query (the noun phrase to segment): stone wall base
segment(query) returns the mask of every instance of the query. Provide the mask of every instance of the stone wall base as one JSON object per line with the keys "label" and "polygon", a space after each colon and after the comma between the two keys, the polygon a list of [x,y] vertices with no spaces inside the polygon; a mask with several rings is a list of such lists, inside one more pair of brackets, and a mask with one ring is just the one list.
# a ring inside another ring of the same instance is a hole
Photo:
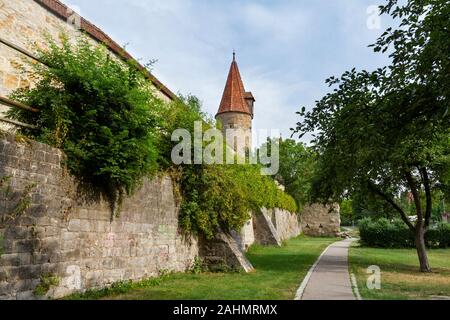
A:
{"label": "stone wall base", "polygon": [[281,246],[282,242],[278,231],[275,227],[272,220],[272,216],[273,210],[261,209],[260,212],[253,213],[254,229],[255,238],[255,242],[261,245],[272,246]]}
{"label": "stone wall base", "polygon": [[269,210],[264,208],[259,211],[252,213],[252,217],[245,225],[240,232],[234,231],[231,234],[243,251],[247,251],[251,245],[255,244],[275,246],[281,246],[283,241],[299,236],[302,232],[302,229],[299,216],[298,214],[279,209],[271,209]]}
{"label": "stone wall base", "polygon": [[[145,179],[140,189],[133,195],[124,199],[120,217],[112,218],[109,204],[102,196],[86,192],[68,172],[63,163],[65,155],[59,150],[37,142],[18,143],[13,135],[0,138],[0,177],[4,183],[0,189],[0,290],[0,299],[37,299],[33,292],[48,277],[57,278],[58,282],[45,293],[44,298],[59,298],[72,293],[104,287],[120,281],[135,281],[158,276],[161,270],[183,272],[192,267],[197,256],[201,256],[212,269],[239,269],[248,272],[254,269],[243,253],[255,242],[264,245],[281,245],[282,240],[296,236],[300,233],[297,216],[280,210],[264,210],[252,214],[252,218],[241,231],[228,234],[221,232],[211,242],[201,238],[200,245],[196,237],[186,237],[178,225],[179,207],[173,192],[173,181],[168,177],[161,177],[153,180]],[[21,199],[28,199],[29,205],[13,215]]]}
{"label": "stone wall base", "polygon": [[207,265],[210,271],[221,271],[236,270],[248,272],[255,270],[234,238],[229,234],[222,232],[218,232],[213,240],[209,240],[202,238],[200,239],[199,246],[199,254],[204,264]]}
{"label": "stone wall base", "polygon": [[235,240],[242,251],[245,252],[255,243],[254,222],[253,218],[252,216],[248,222],[244,225],[240,232],[236,231],[231,231],[231,235]]}
{"label": "stone wall base", "polygon": [[0,191],[0,273],[0,299],[35,299],[34,291],[46,277],[55,277],[57,283],[47,292],[43,292],[45,297],[58,298],[75,292],[104,287],[116,282],[130,280],[137,281],[159,275],[160,269],[181,272],[190,268],[198,254],[198,246],[196,237],[187,238],[178,227],[179,208],[174,196],[172,180],[168,177],[157,178],[153,180],[145,179],[140,189],[132,196],[124,199],[120,216],[112,218],[109,203],[100,195],[87,193],[77,185],[77,180],[69,174],[63,164],[65,155],[59,150],[37,142],[18,143],[13,135],[0,138],[0,177],[2,184]]}

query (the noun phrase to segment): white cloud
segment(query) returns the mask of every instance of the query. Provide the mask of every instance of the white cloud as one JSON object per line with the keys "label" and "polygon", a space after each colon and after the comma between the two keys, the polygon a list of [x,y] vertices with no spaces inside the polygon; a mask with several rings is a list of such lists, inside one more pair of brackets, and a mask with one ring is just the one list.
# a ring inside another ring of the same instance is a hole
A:
{"label": "white cloud", "polygon": [[151,14],[161,16],[171,14],[179,15],[183,13],[187,8],[191,7],[192,2],[189,0],[163,0],[165,1],[157,0],[128,0],[126,5],[132,5],[140,8]]}
{"label": "white cloud", "polygon": [[302,106],[312,106],[327,90],[324,81],[327,76],[336,75],[354,66],[370,67],[382,64],[385,60],[371,53],[366,46],[375,40],[377,34],[366,28],[366,7],[373,4],[374,0],[316,0],[253,1],[230,0],[226,1],[186,0],[132,0],[125,2],[117,0],[69,0],[81,8],[88,18],[120,43],[129,43],[128,50],[136,57],[144,60],[159,59],[152,72],[174,92],[193,93],[204,102],[204,110],[214,115],[218,108],[224,87],[231,60],[231,52],[233,48],[237,50],[238,61],[246,88],[254,93],[257,100],[256,106],[255,128],[280,128],[284,137],[290,136],[289,128],[294,126],[299,119],[295,113]]}
{"label": "white cloud", "polygon": [[298,40],[310,22],[310,16],[305,11],[290,5],[284,5],[272,7],[266,6],[259,3],[252,2],[243,6],[242,13],[243,15],[242,20],[253,35],[257,34],[270,44],[274,45],[273,41],[280,41],[285,43],[294,40]]}

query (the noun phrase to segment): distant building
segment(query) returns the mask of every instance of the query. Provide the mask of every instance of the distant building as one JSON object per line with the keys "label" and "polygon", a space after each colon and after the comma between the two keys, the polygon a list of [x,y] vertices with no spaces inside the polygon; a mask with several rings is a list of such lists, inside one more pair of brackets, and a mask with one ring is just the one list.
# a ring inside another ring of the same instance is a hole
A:
{"label": "distant building", "polygon": [[231,147],[240,155],[245,155],[251,150],[252,142],[252,122],[254,115],[254,105],[255,99],[252,93],[245,90],[236,60],[234,52],[233,59],[218,112],[215,119],[222,124],[222,132],[227,143]]}

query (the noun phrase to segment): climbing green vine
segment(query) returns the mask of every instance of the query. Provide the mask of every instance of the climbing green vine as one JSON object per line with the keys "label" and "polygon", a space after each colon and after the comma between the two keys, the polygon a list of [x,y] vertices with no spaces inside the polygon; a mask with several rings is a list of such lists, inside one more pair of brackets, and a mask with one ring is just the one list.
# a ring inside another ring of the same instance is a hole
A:
{"label": "climbing green vine", "polygon": [[[205,130],[216,125],[201,111],[199,99],[191,96],[182,97],[170,103],[164,103],[156,97],[144,76],[133,63],[124,63],[113,58],[106,48],[94,46],[82,36],[75,45],[63,35],[59,44],[49,38],[48,50],[38,50],[38,57],[50,67],[32,63],[32,68],[38,81],[34,87],[19,89],[10,98],[40,110],[35,114],[19,109],[9,110],[8,117],[38,126],[38,130],[23,128],[18,131],[23,136],[63,149],[67,156],[67,168],[91,190],[98,190],[109,198],[113,217],[119,213],[123,196],[133,192],[143,178],[161,172],[170,172],[179,187],[174,189],[180,206],[180,224],[186,231],[211,237],[219,228],[225,231],[241,228],[250,216],[250,211],[265,207],[269,209],[277,207],[294,212],[298,209],[294,199],[279,189],[272,178],[260,175],[260,167],[253,165],[174,165],[171,160],[171,152],[174,145],[171,136],[175,129],[184,128],[193,134],[195,121],[203,121]],[[19,204],[19,209],[27,206],[26,200]]]}
{"label": "climbing green vine", "polygon": [[46,295],[52,287],[58,286],[60,282],[60,278],[57,276],[53,274],[45,274],[40,276],[40,282],[36,287],[33,292],[35,296],[41,297]]}
{"label": "climbing green vine", "polygon": [[[261,175],[261,168],[257,165],[181,165],[176,167],[170,166],[172,175],[180,186],[181,209],[180,214],[180,223],[184,230],[197,234],[202,234],[209,238],[213,237],[218,229],[225,231],[238,230],[249,220],[251,211],[258,211],[263,207],[270,209],[275,208],[281,208],[293,212],[297,212],[297,205],[293,198],[279,189],[272,178]],[[168,133],[178,128],[186,128],[193,134],[194,127],[193,122],[206,119],[200,110],[200,102],[194,97],[180,97],[180,101],[173,104],[166,111],[166,125],[169,129],[167,134],[162,136],[162,143],[167,151],[161,154],[166,158],[162,162],[167,164],[170,160],[170,151],[174,145]],[[203,130],[208,130],[214,125],[211,120],[205,120]]]}
{"label": "climbing green vine", "polygon": [[36,183],[31,183],[25,186],[22,192],[13,192],[10,181],[12,177],[8,176],[2,176],[0,179],[0,200],[4,200],[6,204],[9,202],[14,204],[13,208],[3,214],[0,218],[0,226],[6,224],[6,223],[15,219],[23,214],[31,205],[31,193],[37,185]]}
{"label": "climbing green vine", "polygon": [[20,89],[13,93],[11,98],[40,110],[37,114],[25,110],[12,108],[7,115],[11,118],[38,126],[37,130],[22,128],[18,132],[28,137],[63,149],[67,156],[67,166],[71,172],[92,187],[96,188],[105,194],[110,201],[112,212],[117,213],[123,194],[130,194],[144,176],[154,174],[157,169],[156,128],[159,127],[158,112],[162,102],[154,96],[144,76],[133,63],[123,63],[111,57],[109,51],[103,46],[93,46],[85,37],[80,37],[76,44],[72,44],[66,36],[61,35],[61,46],[49,38],[48,50],[38,50],[38,57],[50,67],[39,64],[30,64],[39,82],[33,87]]}

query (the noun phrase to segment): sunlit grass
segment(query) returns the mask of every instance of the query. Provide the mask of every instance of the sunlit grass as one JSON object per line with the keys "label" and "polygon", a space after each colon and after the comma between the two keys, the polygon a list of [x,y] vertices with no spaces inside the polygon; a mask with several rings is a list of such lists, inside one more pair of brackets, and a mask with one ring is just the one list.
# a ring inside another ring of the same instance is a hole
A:
{"label": "sunlit grass", "polygon": [[253,246],[247,256],[255,268],[255,272],[247,273],[230,273],[174,274],[165,276],[158,280],[150,280],[139,283],[118,285],[108,290],[93,291],[83,295],[75,295],[68,298],[73,299],[114,299],[137,300],[200,300],[204,299],[213,300],[290,300],[294,298],[295,293],[310,267],[326,247],[337,239],[327,238],[310,238],[302,236],[288,241],[281,247],[271,247]]}
{"label": "sunlit grass", "polygon": [[[450,249],[444,249],[428,250],[430,264],[433,270],[432,274],[426,274],[419,272],[419,264],[417,254],[414,249],[394,249],[364,248],[355,246],[350,249],[350,258],[351,269],[356,275],[360,292],[364,299],[386,299],[390,300],[419,299],[431,299],[435,296],[450,296]],[[374,265],[381,267],[381,290],[369,290],[366,283],[368,278],[367,267]]]}

